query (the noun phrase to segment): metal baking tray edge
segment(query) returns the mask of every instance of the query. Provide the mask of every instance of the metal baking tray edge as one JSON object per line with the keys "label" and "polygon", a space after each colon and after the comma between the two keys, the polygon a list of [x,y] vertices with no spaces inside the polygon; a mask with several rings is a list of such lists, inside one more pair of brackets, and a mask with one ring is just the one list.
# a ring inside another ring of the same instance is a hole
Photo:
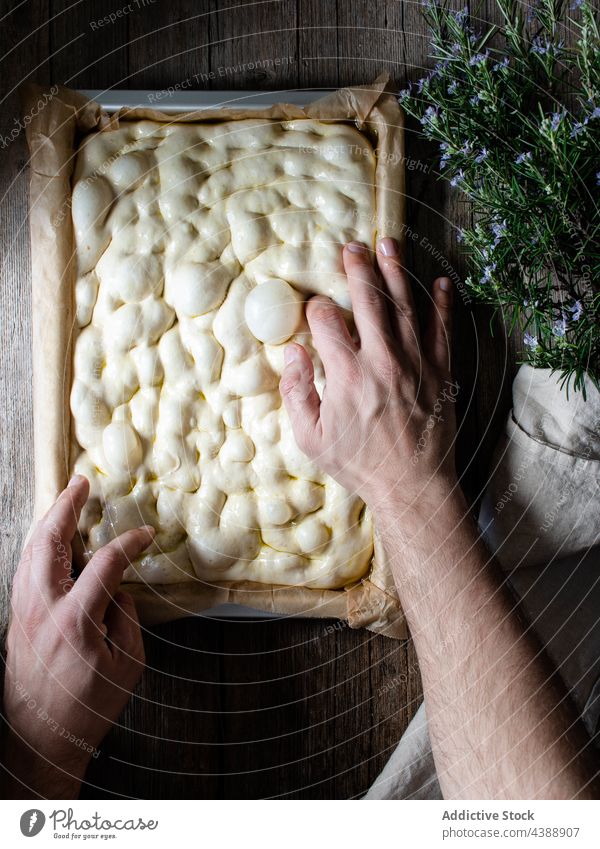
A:
{"label": "metal baking tray edge", "polygon": [[167,113],[194,111],[211,108],[264,108],[279,103],[288,103],[298,106],[303,106],[327,94],[329,90],[310,89],[267,91],[177,91],[172,87],[159,90],[80,90],[80,93],[98,103],[109,113],[117,111],[121,107],[135,108],[140,107],[152,108]]}

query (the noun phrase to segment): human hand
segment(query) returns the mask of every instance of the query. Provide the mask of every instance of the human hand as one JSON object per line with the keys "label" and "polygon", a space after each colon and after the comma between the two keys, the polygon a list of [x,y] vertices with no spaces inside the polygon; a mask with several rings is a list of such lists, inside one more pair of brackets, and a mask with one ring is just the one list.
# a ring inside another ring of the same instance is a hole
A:
{"label": "human hand", "polygon": [[4,693],[5,716],[9,726],[7,768],[24,787],[51,798],[75,796],[93,752],[122,711],[144,668],[144,649],[133,599],[118,589],[125,567],[150,544],[155,531],[147,526],[125,532],[95,553],[74,583],[71,577],[72,559],[71,545],[81,511],[89,492],[88,480],[77,475],[37,526],[23,554],[14,579],[8,636]]}
{"label": "human hand", "polygon": [[315,346],[325,369],[326,386],[321,400],[313,383],[313,365],[304,347],[295,343],[287,346],[280,388],[299,447],[326,472],[348,489],[360,495],[373,511],[384,511],[392,502],[395,510],[428,510],[456,485],[454,453],[455,426],[454,401],[458,388],[451,378],[449,348],[452,300],[451,281],[446,277],[434,281],[431,312],[425,334],[421,337],[408,275],[402,266],[396,241],[386,237],[377,244],[378,273],[372,266],[367,247],[354,241],[344,248],[343,261],[348,280],[357,334],[353,339],[338,307],[328,298],[318,295],[307,302],[306,313]]}

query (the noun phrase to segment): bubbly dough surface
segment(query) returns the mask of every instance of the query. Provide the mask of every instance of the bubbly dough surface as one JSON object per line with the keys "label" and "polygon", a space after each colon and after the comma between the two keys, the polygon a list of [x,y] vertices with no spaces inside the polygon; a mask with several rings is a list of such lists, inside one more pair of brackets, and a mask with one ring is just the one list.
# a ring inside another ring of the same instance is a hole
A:
{"label": "bubbly dough surface", "polygon": [[[360,578],[369,568],[372,551],[372,523],[363,503],[322,472],[297,447],[278,390],[285,345],[260,342],[246,324],[245,301],[258,286],[284,280],[303,298],[322,292],[346,308],[351,304],[342,270],[340,245],[354,238],[372,244],[375,226],[374,155],[367,139],[350,125],[304,119],[286,122],[252,119],[217,123],[162,124],[146,121],[123,123],[119,129],[87,136],[77,155],[72,202],[77,264],[76,299],[77,321],[71,403],[73,423],[72,466],[91,480],[91,495],[80,524],[91,552],[122,531],[149,522],[158,533],[147,553],[127,570],[123,579],[153,583],[247,580],[262,583],[337,589]],[[291,338],[305,345],[314,359],[317,389],[322,392],[325,379],[301,310],[300,325]],[[270,338],[289,330],[289,320],[278,314]],[[252,297],[259,304],[281,302],[281,292],[274,298]]]}

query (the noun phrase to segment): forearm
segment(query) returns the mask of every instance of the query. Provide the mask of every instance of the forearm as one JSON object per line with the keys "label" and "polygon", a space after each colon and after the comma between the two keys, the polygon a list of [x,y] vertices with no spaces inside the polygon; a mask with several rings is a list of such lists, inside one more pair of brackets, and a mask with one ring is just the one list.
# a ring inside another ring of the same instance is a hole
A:
{"label": "forearm", "polygon": [[379,534],[390,561],[419,658],[432,746],[443,794],[449,798],[556,798],[595,795],[591,784],[592,772],[582,751],[590,743],[559,683],[552,677],[535,639],[526,632],[503,585],[499,572],[479,538],[461,494],[440,493],[439,506],[426,520],[408,511],[394,520],[390,510],[379,516]]}
{"label": "forearm", "polygon": [[74,799],[79,796],[81,785],[88,763],[85,759],[79,758],[70,763],[54,765],[50,760],[35,752],[25,743],[19,740],[5,728],[2,751],[0,760],[2,767],[0,781],[2,797],[8,799],[31,798],[54,799]]}

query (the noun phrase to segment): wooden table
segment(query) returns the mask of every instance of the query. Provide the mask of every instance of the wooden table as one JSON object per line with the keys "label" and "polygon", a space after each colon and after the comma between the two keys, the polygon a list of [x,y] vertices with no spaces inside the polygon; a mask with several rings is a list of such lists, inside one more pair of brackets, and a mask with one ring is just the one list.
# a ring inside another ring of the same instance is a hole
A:
{"label": "wooden table", "polygon": [[[362,795],[384,764],[420,703],[421,693],[416,657],[410,641],[399,643],[326,621],[222,621],[185,620],[146,633],[148,670],[119,727],[110,734],[90,772],[86,796],[258,798],[263,797],[348,798]],[[75,3],[26,0],[15,6],[2,0],[2,54],[13,51],[3,59],[0,138],[8,137],[19,114],[15,86],[27,79],[82,88],[292,89],[366,83],[385,69],[397,83],[418,77],[427,60],[427,38],[418,3],[378,0],[275,0],[219,3],[214,0],[85,0]],[[4,422],[0,434],[2,473],[1,593],[6,596],[32,506],[32,446],[29,253],[27,221],[27,158],[22,131],[0,155],[2,185],[1,220],[2,255],[0,376]],[[461,387],[458,455],[465,489],[475,505],[484,484],[490,453],[509,405],[515,356],[500,326],[491,337],[489,312],[458,297],[454,373]],[[436,176],[430,151],[409,124],[407,137],[408,171],[408,222],[419,238],[410,242],[408,260],[425,289],[447,263],[461,275],[464,270],[454,230],[468,219],[469,207]],[[117,13],[114,24],[101,18]]]}

